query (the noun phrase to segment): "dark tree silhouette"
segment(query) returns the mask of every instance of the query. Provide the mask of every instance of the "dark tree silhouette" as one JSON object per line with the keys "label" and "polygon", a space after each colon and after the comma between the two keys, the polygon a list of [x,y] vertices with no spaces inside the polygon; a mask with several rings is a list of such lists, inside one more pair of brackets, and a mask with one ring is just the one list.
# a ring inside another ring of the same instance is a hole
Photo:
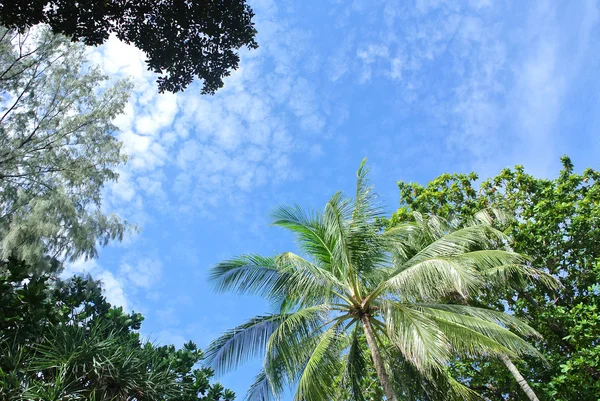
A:
{"label": "dark tree silhouette", "polygon": [[244,0],[21,0],[0,0],[0,24],[10,28],[25,29],[40,23],[47,23],[55,33],[61,33],[74,40],[80,40],[89,45],[101,45],[114,33],[122,41],[134,45],[146,54],[148,69],[161,75],[157,80],[160,91],[177,92],[183,90],[196,78],[203,80],[202,93],[211,94],[223,86],[223,78],[238,67],[239,57],[237,50],[245,46],[252,49],[257,47],[255,40],[256,31],[252,22],[253,12]]}

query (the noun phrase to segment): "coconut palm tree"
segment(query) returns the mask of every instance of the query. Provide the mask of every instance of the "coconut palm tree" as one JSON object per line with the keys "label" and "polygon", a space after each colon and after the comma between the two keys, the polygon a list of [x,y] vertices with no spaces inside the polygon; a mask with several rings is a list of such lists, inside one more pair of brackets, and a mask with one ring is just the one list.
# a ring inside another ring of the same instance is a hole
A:
{"label": "coconut palm tree", "polygon": [[[384,231],[378,221],[382,213],[367,176],[364,160],[357,174],[356,196],[353,200],[338,192],[328,201],[322,213],[305,212],[298,206],[279,207],[275,212],[273,224],[292,231],[296,236],[302,255],[287,252],[273,256],[244,255],[220,263],[211,270],[211,277],[217,290],[261,295],[273,305],[274,313],[258,316],[227,332],[212,343],[207,351],[207,360],[218,372],[229,370],[254,357],[263,357],[263,366],[248,394],[249,400],[268,400],[276,398],[288,387],[297,386],[295,400],[320,401],[333,399],[340,385],[349,389],[355,399],[362,399],[360,384],[365,375],[367,363],[372,362],[387,401],[408,397],[416,387],[431,397],[442,392],[444,398],[466,399],[476,394],[447,374],[446,366],[455,356],[474,356],[518,358],[524,354],[539,355],[521,336],[538,335],[533,329],[511,316],[496,311],[464,305],[464,299],[499,286],[509,285],[511,280],[536,277],[542,273],[525,266],[526,257],[507,250],[507,238],[490,224],[495,218],[494,211],[480,212],[469,224],[461,226],[438,217],[415,214],[415,221]],[[364,336],[369,353],[360,341]]]}

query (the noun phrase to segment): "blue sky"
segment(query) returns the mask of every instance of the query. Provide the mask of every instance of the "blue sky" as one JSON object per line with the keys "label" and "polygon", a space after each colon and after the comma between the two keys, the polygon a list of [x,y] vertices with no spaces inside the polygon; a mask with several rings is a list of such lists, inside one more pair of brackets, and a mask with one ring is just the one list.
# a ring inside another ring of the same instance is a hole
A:
{"label": "blue sky", "polygon": [[[116,120],[130,161],[121,169],[119,182],[105,188],[104,207],[139,225],[142,231],[104,249],[97,260],[72,264],[68,272],[88,271],[103,280],[109,301],[145,314],[144,334],[156,342],[181,344],[190,338],[204,348],[214,338],[252,316],[268,312],[266,304],[256,298],[215,294],[207,280],[208,269],[221,260],[246,252],[272,254],[295,249],[291,236],[269,225],[269,212],[278,204],[295,203],[314,209],[322,207],[327,198],[337,190],[352,191],[355,172],[363,156],[368,158],[373,180],[391,214],[398,202],[397,180],[425,182],[444,172],[477,172],[485,178],[508,166],[523,163],[530,172],[543,176],[555,176],[561,155],[570,154],[579,170],[587,166],[598,168],[600,111],[600,64],[600,13],[598,1],[563,1],[323,0],[317,1],[253,0],[260,49],[242,52],[240,67],[215,96],[201,96],[198,84],[177,95],[157,93],[154,76],[145,70],[143,54],[113,39],[89,55],[111,77],[131,76],[136,86],[126,113]],[[242,398],[256,371],[256,362],[218,379]]]}

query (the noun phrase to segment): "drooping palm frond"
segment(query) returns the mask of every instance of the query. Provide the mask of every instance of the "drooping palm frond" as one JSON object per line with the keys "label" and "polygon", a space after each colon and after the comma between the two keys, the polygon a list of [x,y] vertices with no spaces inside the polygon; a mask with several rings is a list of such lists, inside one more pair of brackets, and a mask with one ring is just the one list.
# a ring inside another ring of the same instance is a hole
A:
{"label": "drooping palm frond", "polygon": [[270,315],[258,316],[237,327],[226,332],[217,339],[211,343],[205,352],[205,362],[213,367],[218,374],[235,368],[241,364],[253,358],[264,355],[269,338],[277,329],[285,318],[285,315],[271,314]]}
{"label": "drooping palm frond", "polygon": [[218,292],[232,291],[241,294],[268,296],[271,290],[279,283],[286,280],[282,276],[282,272],[279,270],[274,257],[263,257],[259,255],[243,255],[232,259],[221,262],[211,269],[209,279],[214,283],[214,287]]}
{"label": "drooping palm frond", "polygon": [[485,249],[493,249],[495,246],[489,247],[498,238],[505,238],[505,235],[500,231],[490,226],[479,224],[456,229],[437,237],[437,232],[433,241],[417,244],[421,249],[417,254],[409,259],[413,264],[430,258],[443,256],[444,257],[457,256],[470,251]]}
{"label": "drooping palm frond", "polygon": [[405,358],[427,377],[435,370],[448,364],[450,356],[459,354],[467,357],[506,355],[518,356],[528,354],[542,357],[535,348],[504,326],[517,328],[522,334],[535,335],[535,331],[513,317],[492,311],[488,313],[485,309],[454,305],[440,305],[425,306],[421,304],[384,301],[383,305],[387,319],[386,325],[390,342],[399,348]]}
{"label": "drooping palm frond", "polygon": [[448,339],[455,354],[468,357],[509,355],[517,358],[526,354],[541,357],[541,354],[531,345],[515,334],[497,325],[475,318],[468,316],[449,313],[445,314],[438,313],[430,316],[437,324]]}
{"label": "drooping palm frond", "polygon": [[338,377],[341,364],[341,346],[344,342],[344,337],[340,330],[340,323],[331,326],[320,334],[313,347],[310,356],[306,362],[298,381],[297,391],[295,397],[295,401],[315,401],[332,399],[336,395],[336,390],[333,385],[337,376]]}
{"label": "drooping palm frond", "polygon": [[241,294],[261,295],[266,298],[275,306],[279,306],[279,309],[293,307],[300,301],[304,304],[319,303],[331,298],[336,289],[344,288],[344,286],[333,274],[290,252],[272,257],[263,257],[256,255],[244,255],[220,263],[212,269],[210,277],[215,284],[215,288],[220,291],[234,291]]}
{"label": "drooping palm frond", "polygon": [[514,331],[521,336],[530,337],[542,337],[537,331],[519,319],[511,315],[501,312],[489,309],[482,308],[464,305],[448,304],[425,304],[419,303],[412,306],[421,310],[425,313],[432,311],[430,310],[451,312],[455,314],[466,315],[489,322]]}
{"label": "drooping palm frond", "polygon": [[269,379],[264,370],[261,370],[256,376],[245,397],[246,401],[276,401],[275,393],[272,388]]}
{"label": "drooping palm frond", "polygon": [[529,266],[520,264],[503,264],[485,269],[482,273],[491,289],[503,288],[507,287],[517,289],[523,289],[529,283],[540,284],[549,289],[557,289],[561,287],[560,281],[555,277],[541,270],[533,268]]}
{"label": "drooping palm frond", "polygon": [[450,351],[448,340],[433,320],[400,303],[387,301],[383,303],[384,309],[385,322],[389,341],[401,351],[405,359],[411,363],[418,370],[426,375],[430,374],[432,369],[437,366],[444,366],[449,359]]}
{"label": "drooping palm frond", "polygon": [[464,297],[468,296],[471,290],[478,288],[483,284],[476,270],[467,265],[459,263],[453,258],[438,257],[423,260],[402,270],[381,284],[375,295],[378,295],[385,292],[402,294],[403,298],[415,300],[436,300],[453,293],[457,293]]}
{"label": "drooping palm frond", "polygon": [[347,354],[342,359],[342,363],[343,367],[341,371],[342,375],[341,383],[347,388],[354,401],[365,401],[362,386],[367,374],[368,363],[364,348],[360,341],[359,335],[360,333],[359,326],[355,326],[350,335]]}

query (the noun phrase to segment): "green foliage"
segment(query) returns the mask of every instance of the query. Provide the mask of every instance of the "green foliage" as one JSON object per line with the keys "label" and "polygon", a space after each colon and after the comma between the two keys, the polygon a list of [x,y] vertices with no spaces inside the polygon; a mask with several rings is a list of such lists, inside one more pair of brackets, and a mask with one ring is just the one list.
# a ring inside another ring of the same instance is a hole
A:
{"label": "green foliage", "polygon": [[75,277],[65,282],[58,277],[62,267],[58,258],[96,257],[97,247],[122,236],[127,225],[115,216],[107,216],[101,213],[101,189],[106,182],[117,178],[115,168],[126,159],[121,153],[121,145],[112,135],[116,129],[111,122],[123,109],[128,97],[129,84],[122,81],[107,89],[105,77],[85,63],[83,46],[53,34],[46,27],[22,33],[0,29],[0,350],[0,399],[47,401],[61,400],[212,401],[232,401],[235,395],[218,384],[209,384],[214,371],[195,367],[203,358],[203,353],[191,342],[180,349],[143,342],[138,331],[144,318],[138,313],[128,314],[106,302],[98,283],[89,277]]}
{"label": "green foliage", "polygon": [[[529,359],[519,367],[540,397],[549,400],[600,400],[600,326],[599,321],[600,245],[600,172],[589,168],[577,174],[570,159],[563,156],[561,172],[555,179],[540,179],[526,173],[522,166],[504,170],[497,176],[486,180],[476,189],[477,174],[444,174],[424,186],[413,183],[399,182],[401,206],[388,222],[390,228],[411,220],[413,211],[435,214],[464,221],[475,211],[489,207],[500,208],[517,217],[503,222],[502,229],[511,240],[515,251],[529,255],[531,267],[547,272],[561,282],[561,288],[549,288],[525,283],[520,289],[491,293],[470,302],[510,312],[525,320],[543,336],[535,344],[543,352],[548,364]],[[503,365],[492,361],[475,360],[470,363],[456,363],[454,367],[460,377],[491,399],[503,398],[512,400],[525,399],[507,374]]]}
{"label": "green foliage", "polygon": [[235,394],[219,385],[208,382],[213,375],[212,369],[195,367],[204,358],[203,353],[191,341],[178,350],[173,346],[159,346],[142,342],[138,331],[144,318],[138,313],[127,314],[120,308],[113,308],[102,295],[100,285],[90,278],[76,277],[63,282],[57,276],[60,266],[55,260],[35,267],[11,257],[0,266],[0,346],[3,351],[0,355],[0,400],[99,400],[232,401]]}
{"label": "green foliage", "polygon": [[108,0],[104,1],[90,0],[69,1],[49,0],[0,0],[0,25],[21,30],[40,23],[47,23],[54,33],[62,34],[75,41],[82,40],[85,44],[96,46],[102,44],[113,34],[126,43],[131,43],[145,53],[149,70],[162,75],[158,79],[159,90],[175,92],[185,89],[196,77],[203,80],[203,93],[213,93],[223,86],[223,78],[238,66],[239,58],[236,51],[242,47],[256,48],[253,12],[244,0],[211,1],[147,0],[128,1],[124,0]]}
{"label": "green foliage", "polygon": [[[513,316],[480,307],[458,305],[456,301],[480,297],[493,289],[545,275],[525,265],[528,259],[506,247],[507,237],[492,225],[498,218],[493,213],[479,212],[464,226],[438,216],[411,213],[411,219],[384,232],[379,222],[382,216],[363,163],[358,171],[356,196],[353,200],[338,192],[330,199],[321,213],[307,212],[297,206],[280,207],[273,214],[273,224],[294,232],[303,256],[288,252],[269,257],[245,255],[222,262],[212,269],[212,278],[218,290],[261,295],[273,305],[273,313],[256,317],[229,331],[213,342],[207,351],[207,361],[218,371],[229,370],[255,356],[264,356],[263,369],[258,375],[247,396],[248,400],[270,400],[280,395],[286,387],[296,386],[296,400],[311,401],[348,398],[355,400],[375,399],[385,393],[387,400],[468,399],[476,394],[451,376],[447,366],[457,357],[539,356],[538,351],[520,336],[538,336],[537,332]],[[377,382],[373,384],[373,368],[377,371]]]}
{"label": "green foliage", "polygon": [[43,259],[44,255],[75,258],[97,256],[97,245],[104,245],[110,240],[121,239],[128,225],[115,216],[101,213],[101,190],[104,184],[117,178],[115,169],[127,159],[121,152],[121,145],[113,135],[117,128],[111,123],[115,116],[121,113],[127,101],[130,85],[124,81],[117,82],[112,86],[106,88],[107,78],[96,69],[85,66],[85,48],[43,28],[21,33],[0,28],[0,239],[0,259],[5,259],[10,255],[34,264]]}

